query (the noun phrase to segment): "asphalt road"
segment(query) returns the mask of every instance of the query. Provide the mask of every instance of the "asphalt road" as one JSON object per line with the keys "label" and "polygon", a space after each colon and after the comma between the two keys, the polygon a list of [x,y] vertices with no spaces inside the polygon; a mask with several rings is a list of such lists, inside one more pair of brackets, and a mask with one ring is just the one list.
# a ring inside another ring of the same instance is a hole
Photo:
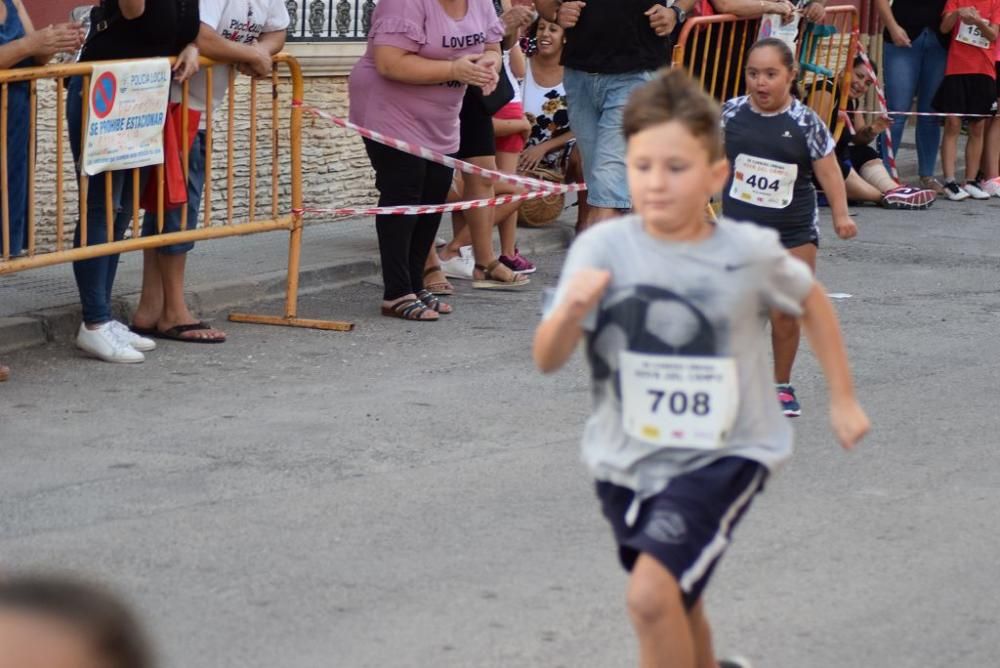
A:
{"label": "asphalt road", "polygon": [[[528,348],[544,285],[552,283],[562,256],[536,257],[543,269],[522,294],[459,294],[455,314],[436,324],[410,324],[377,316],[378,287],[371,283],[303,298],[302,316],[354,319],[359,329],[345,334],[229,324],[230,341],[220,347],[165,343],[144,365],[124,368],[83,359],[64,343],[8,355],[17,378],[0,386],[0,561],[4,568],[52,568],[85,573],[118,587],[143,612],[169,668],[606,667],[634,665],[634,641],[623,608],[624,579],[576,446],[590,399],[580,357],[558,375],[543,377],[532,370]],[[831,292],[853,295],[838,301],[862,398],[875,426],[857,453],[840,452],[826,428],[825,392],[812,355],[803,353],[795,376],[806,415],[797,420],[797,454],[755,504],[709,590],[707,601],[719,650],[748,654],[759,668],[932,667],[998,664],[1000,457],[997,453],[1000,301],[999,204],[942,203],[925,214],[858,209],[862,238],[848,243],[824,238],[819,273]]]}

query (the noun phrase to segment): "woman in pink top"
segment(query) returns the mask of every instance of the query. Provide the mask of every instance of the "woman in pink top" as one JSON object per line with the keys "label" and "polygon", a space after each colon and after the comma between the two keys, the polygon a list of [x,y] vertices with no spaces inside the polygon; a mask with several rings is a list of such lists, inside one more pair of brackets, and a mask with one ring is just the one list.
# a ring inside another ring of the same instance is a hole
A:
{"label": "woman in pink top", "polygon": [[[457,151],[459,144],[459,111],[467,85],[480,86],[487,94],[496,87],[501,59],[499,45],[505,31],[489,0],[381,0],[375,9],[366,52],[353,69],[349,80],[350,121],[370,129],[446,154]],[[441,214],[425,214],[417,216],[376,216],[384,284],[383,315],[411,320],[432,321],[453,309],[423,288],[423,268],[437,233]],[[365,146],[375,172],[380,206],[444,204],[452,181],[452,169],[365,139]]]}

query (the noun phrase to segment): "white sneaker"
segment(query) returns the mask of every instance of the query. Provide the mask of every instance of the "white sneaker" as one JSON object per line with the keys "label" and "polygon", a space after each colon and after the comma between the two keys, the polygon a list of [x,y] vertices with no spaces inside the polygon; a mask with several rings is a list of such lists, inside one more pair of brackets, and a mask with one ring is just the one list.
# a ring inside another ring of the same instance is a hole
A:
{"label": "white sneaker", "polygon": [[946,197],[952,201],[962,201],[969,198],[970,196],[963,188],[953,181],[948,181],[944,186]]}
{"label": "white sneaker", "polygon": [[979,181],[967,181],[962,187],[973,199],[980,200],[987,200],[991,198],[991,194],[985,192]]}
{"label": "white sneaker", "polygon": [[459,252],[460,257],[472,260],[474,259],[473,250],[471,245],[470,245],[460,247]]}
{"label": "white sneaker", "polygon": [[110,323],[105,323],[95,330],[89,329],[82,323],[76,339],[76,346],[90,355],[110,363],[142,363],[145,359],[144,354],[136,350],[118,336]]}
{"label": "white sneaker", "polygon": [[464,248],[460,250],[460,254],[450,259],[441,261],[442,270],[445,276],[449,278],[471,280],[473,276],[475,262],[473,258],[464,256],[461,252]]}
{"label": "white sneaker", "polygon": [[141,352],[149,352],[155,350],[157,346],[156,342],[152,339],[141,336],[130,330],[127,326],[120,322],[113,320],[110,324],[114,334],[123,340],[123,341],[134,349]]}
{"label": "white sneaker", "polygon": [[982,189],[990,195],[996,197],[1000,197],[1000,178],[994,178],[986,181],[982,183]]}

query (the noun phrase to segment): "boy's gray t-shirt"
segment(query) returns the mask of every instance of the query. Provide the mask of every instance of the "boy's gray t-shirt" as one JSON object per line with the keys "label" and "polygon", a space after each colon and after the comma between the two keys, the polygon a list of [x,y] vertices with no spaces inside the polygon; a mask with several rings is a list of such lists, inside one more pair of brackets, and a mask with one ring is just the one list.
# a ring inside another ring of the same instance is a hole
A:
{"label": "boy's gray t-shirt", "polygon": [[[775,231],[751,224],[720,220],[710,238],[695,243],[669,242],[647,235],[638,216],[630,216],[600,224],[579,237],[572,246],[546,317],[565,298],[568,281],[582,268],[606,269],[612,273],[611,283],[599,305],[584,322],[587,358],[592,376],[593,409],[582,438],[583,459],[597,479],[629,487],[642,499],[662,491],[672,477],[704,466],[724,456],[739,456],[754,460],[772,470],[791,454],[792,431],[778,407],[766,325],[772,307],[794,316],[802,315],[801,305],[815,283],[809,268],[782,248]],[[623,427],[618,355],[623,349],[647,354],[734,358],[740,398],[735,418],[720,449],[707,450],[662,447],[628,435]]]}

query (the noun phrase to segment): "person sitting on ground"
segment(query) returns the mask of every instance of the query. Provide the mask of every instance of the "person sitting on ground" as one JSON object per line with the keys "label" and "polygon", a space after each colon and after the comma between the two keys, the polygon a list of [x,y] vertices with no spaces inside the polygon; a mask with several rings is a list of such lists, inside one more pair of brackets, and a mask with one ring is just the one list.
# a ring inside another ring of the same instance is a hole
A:
{"label": "person sitting on ground", "polygon": [[143,629],[131,611],[114,595],[94,586],[71,579],[33,575],[19,575],[0,578],[0,668],[152,668],[156,663]]}
{"label": "person sitting on ground", "polygon": [[[850,76],[850,84],[846,88],[848,99],[846,105],[849,122],[844,123],[835,151],[843,174],[849,200],[874,203],[890,209],[920,210],[929,208],[936,199],[935,190],[915,188],[902,185],[889,174],[879,154],[870,144],[880,135],[891,127],[892,121],[886,117],[865,115],[857,110],[857,101],[866,95],[873,81],[862,58],[858,56],[854,61]],[[820,114],[827,114],[830,128],[836,127],[843,92],[848,74],[846,69],[836,81],[825,80],[823,88],[816,91],[810,98],[811,106]]]}
{"label": "person sitting on ground", "polygon": [[[238,64],[240,71],[257,77],[270,76],[273,56],[283,48],[289,19],[286,7],[280,0],[199,0],[200,24],[196,45],[203,56],[220,62]],[[184,296],[184,277],[187,255],[194,247],[194,243],[182,243],[144,251],[144,265],[142,294],[132,322],[132,331],[141,335],[197,343],[221,343],[227,338],[225,333],[197,319],[188,309]],[[204,114],[189,154],[187,217],[188,230],[196,227],[205,183],[206,139],[205,118]],[[206,94],[207,78],[203,72],[196,73],[189,85],[189,109],[204,111],[208,103],[218,109],[226,95],[229,79],[227,66],[221,65],[214,68],[211,94]],[[165,211],[164,232],[180,231],[182,222],[181,207]],[[143,225],[143,236],[157,234],[157,212],[147,210]],[[170,99],[181,102],[183,88],[175,84]]]}

